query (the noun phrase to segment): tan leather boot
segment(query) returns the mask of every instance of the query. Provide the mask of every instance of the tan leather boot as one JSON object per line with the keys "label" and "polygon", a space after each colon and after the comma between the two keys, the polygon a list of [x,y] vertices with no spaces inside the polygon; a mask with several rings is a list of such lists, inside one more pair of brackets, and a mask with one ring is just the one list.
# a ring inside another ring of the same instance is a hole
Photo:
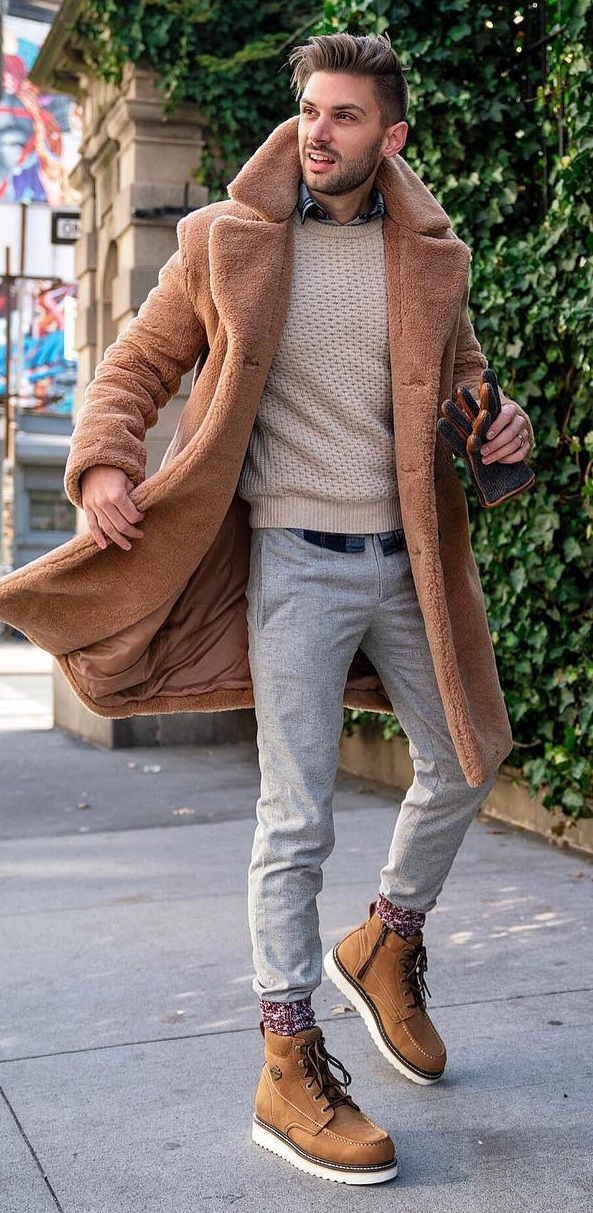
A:
{"label": "tan leather boot", "polygon": [[429,992],[425,984],[426,956],[421,932],[407,940],[385,925],[375,912],[373,903],[368,921],[347,936],[325,957],[324,966],[328,976],[359,1012],[375,1043],[386,1059],[402,1073],[416,1083],[428,1085],[441,1079],[446,1063],[446,1049],[426,1011],[425,996]]}
{"label": "tan leather boot", "polygon": [[[317,1026],[290,1037],[265,1030],[265,1061],[256,1095],[252,1140],[309,1174],[348,1184],[376,1184],[392,1179],[398,1174],[393,1144],[387,1132],[379,1128],[363,1114],[346,1092],[351,1080],[343,1066],[326,1052],[321,1030]],[[330,1064],[339,1070],[339,1078],[330,1071]]]}

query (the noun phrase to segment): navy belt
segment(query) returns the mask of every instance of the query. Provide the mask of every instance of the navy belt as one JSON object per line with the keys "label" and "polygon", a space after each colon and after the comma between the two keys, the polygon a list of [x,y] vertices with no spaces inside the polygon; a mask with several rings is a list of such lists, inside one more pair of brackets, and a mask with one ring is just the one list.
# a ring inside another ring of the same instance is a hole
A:
{"label": "navy belt", "polygon": [[[294,528],[288,528],[290,531],[313,545],[338,552],[350,553],[365,551],[365,535],[357,534],[346,534],[317,531]],[[400,529],[381,533],[378,536],[384,555],[389,555],[397,551],[407,550],[404,531]]]}

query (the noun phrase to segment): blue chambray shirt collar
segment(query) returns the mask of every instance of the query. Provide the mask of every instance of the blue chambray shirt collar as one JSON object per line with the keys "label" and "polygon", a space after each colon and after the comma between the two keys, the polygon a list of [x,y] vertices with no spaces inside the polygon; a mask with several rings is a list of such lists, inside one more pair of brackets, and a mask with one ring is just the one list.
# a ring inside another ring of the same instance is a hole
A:
{"label": "blue chambray shirt collar", "polygon": [[[297,207],[302,223],[309,217],[316,221],[329,224],[336,224],[336,221],[331,218],[326,210],[313,199],[304,181],[301,181],[298,198]],[[344,226],[357,225],[368,222],[374,218],[383,217],[386,209],[383,197],[377,188],[373,187],[371,194],[371,207],[369,211],[357,216],[347,224],[337,226]]]}

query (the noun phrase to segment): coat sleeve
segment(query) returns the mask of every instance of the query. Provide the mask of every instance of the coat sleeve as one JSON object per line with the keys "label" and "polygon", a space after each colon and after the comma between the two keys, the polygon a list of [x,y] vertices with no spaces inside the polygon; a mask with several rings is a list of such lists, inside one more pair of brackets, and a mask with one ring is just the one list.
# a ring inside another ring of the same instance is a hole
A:
{"label": "coat sleeve", "polygon": [[158,412],[178,390],[183,375],[193,367],[206,344],[205,329],[188,288],[182,224],[179,231],[179,248],[160,271],[158,285],[152,290],[133,321],[107,350],[85,395],[84,403],[77,417],[65,474],[65,487],[70,500],[76,505],[81,506],[80,477],[87,468],[99,464],[121,468],[136,485],[144,479],[146,460],[144,440],[147,429],[157,424]]}
{"label": "coat sleeve", "polygon": [[474,332],[468,312],[469,288],[465,294],[462,304],[455,353],[453,376],[453,389],[460,385],[467,386],[472,393],[477,395],[477,391],[480,373],[488,365]]}
{"label": "coat sleeve", "polygon": [[[480,371],[488,365],[474,332],[468,312],[468,293],[467,291],[462,306],[456,346],[453,379],[453,387],[465,384],[477,398],[477,393]],[[535,441],[533,429],[528,415],[521,405],[517,405],[526,423],[528,432],[531,451]],[[511,399],[501,390],[502,403]]]}

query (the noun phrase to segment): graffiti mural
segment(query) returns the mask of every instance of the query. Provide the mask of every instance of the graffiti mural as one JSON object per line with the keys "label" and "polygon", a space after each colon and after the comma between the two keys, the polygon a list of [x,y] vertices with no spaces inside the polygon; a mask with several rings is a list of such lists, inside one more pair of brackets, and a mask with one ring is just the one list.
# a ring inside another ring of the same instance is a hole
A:
{"label": "graffiti mural", "polygon": [[2,87],[0,98],[0,202],[46,202],[52,206],[76,205],[77,198],[68,181],[68,173],[76,158],[81,122],[80,108],[66,97],[41,94],[39,90],[28,78],[28,73],[34,62],[49,26],[39,23],[7,17],[3,29]]}
{"label": "graffiti mural", "polygon": [[0,396],[6,392],[6,348],[7,322],[10,315],[11,353],[9,372],[9,391],[11,400],[18,402],[19,411],[68,415],[72,412],[77,363],[72,348],[71,331],[74,323],[76,302],[76,286],[72,284],[57,284],[43,280],[14,282],[8,293],[0,292]]}

